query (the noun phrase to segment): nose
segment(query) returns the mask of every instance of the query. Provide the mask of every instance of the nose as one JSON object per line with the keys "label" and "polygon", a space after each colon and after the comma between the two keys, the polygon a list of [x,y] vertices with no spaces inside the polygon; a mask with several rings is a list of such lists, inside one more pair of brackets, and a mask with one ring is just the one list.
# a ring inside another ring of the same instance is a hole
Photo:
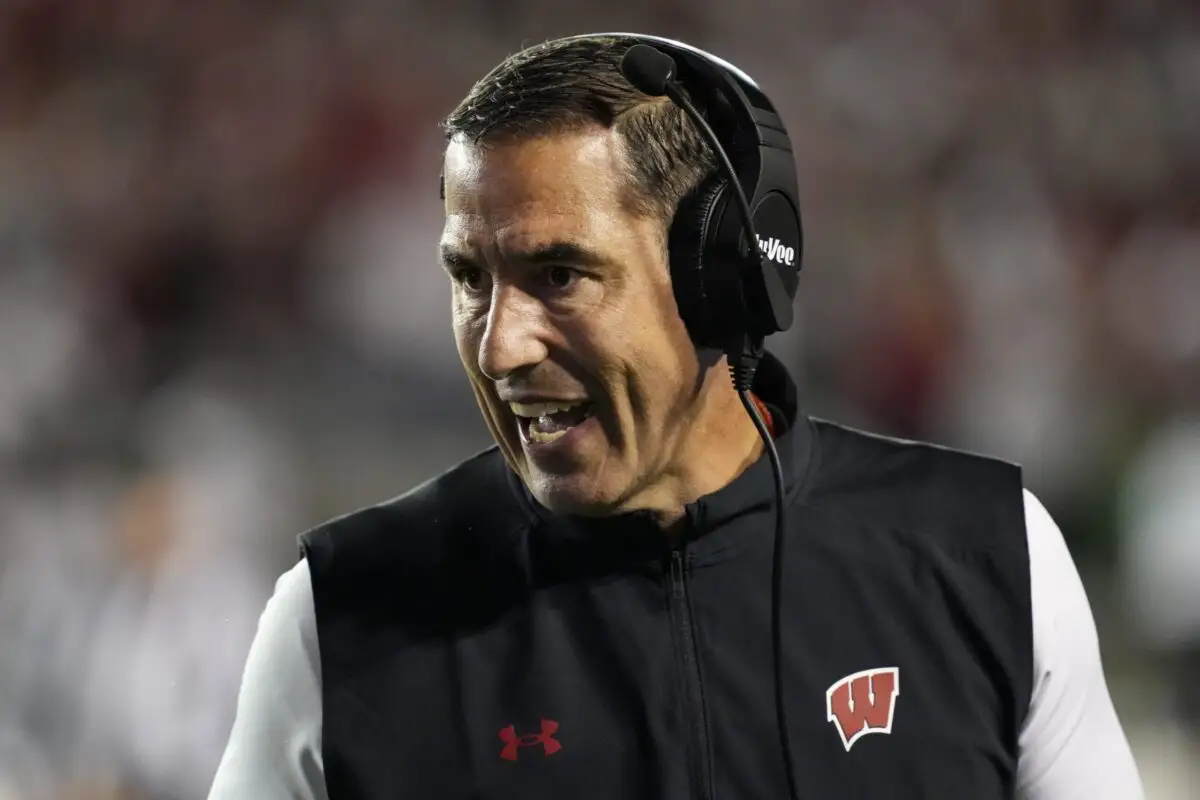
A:
{"label": "nose", "polygon": [[548,350],[545,341],[545,317],[540,302],[515,288],[497,281],[494,286],[484,334],[479,345],[478,364],[482,373],[491,380],[498,381],[513,373],[540,363],[548,356]]}

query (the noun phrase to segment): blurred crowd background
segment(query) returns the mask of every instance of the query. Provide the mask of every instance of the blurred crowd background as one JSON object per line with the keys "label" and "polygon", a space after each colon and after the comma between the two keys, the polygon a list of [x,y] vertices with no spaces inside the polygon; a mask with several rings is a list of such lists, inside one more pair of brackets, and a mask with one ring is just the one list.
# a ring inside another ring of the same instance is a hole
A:
{"label": "blurred crowd background", "polygon": [[392,496],[489,444],[450,340],[447,282],[433,258],[440,228],[438,120],[505,54],[549,37],[598,30],[636,30],[683,38],[740,64],[777,100],[797,146],[807,237],[798,326],[772,345],[792,367],[809,413],[884,432],[999,454],[1025,464],[1028,483],[1061,523],[1093,599],[1110,680],[1153,800],[1196,798],[1200,752],[1200,5],[1190,0],[615,0],[595,4],[536,0],[255,0],[0,0],[0,799],[185,800],[204,797],[228,732],[245,655],[274,579],[296,560],[295,534],[325,518]]}

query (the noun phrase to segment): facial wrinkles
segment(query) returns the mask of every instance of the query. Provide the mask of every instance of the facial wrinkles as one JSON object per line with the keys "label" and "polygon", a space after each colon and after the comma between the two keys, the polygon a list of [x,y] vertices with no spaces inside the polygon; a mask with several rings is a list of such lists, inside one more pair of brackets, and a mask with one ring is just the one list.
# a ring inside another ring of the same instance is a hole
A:
{"label": "facial wrinkles", "polygon": [[[644,465],[643,470],[647,484],[657,482],[656,486],[640,486],[639,491],[649,488],[662,492],[674,492],[687,467],[680,460],[685,442],[696,433],[693,404],[686,393],[677,393],[670,397],[659,397],[656,401],[646,404],[646,412],[635,412],[635,420],[641,420],[641,430],[637,431],[636,440],[647,443],[647,454],[652,453],[654,457],[653,463]],[[648,412],[658,408],[657,416]],[[661,419],[652,419],[660,415]]]}
{"label": "facial wrinkles", "polygon": [[[489,334],[539,338],[543,357],[524,372],[525,387],[534,391],[568,388],[584,389],[604,410],[597,414],[609,446],[596,449],[582,483],[593,491],[640,507],[646,498],[673,500],[690,474],[688,465],[678,463],[692,434],[710,438],[720,432],[698,430],[697,380],[700,365],[676,313],[664,256],[664,233],[659,222],[629,216],[611,197],[614,171],[576,160],[581,148],[573,145],[561,154],[537,144],[496,157],[463,151],[447,156],[448,194],[445,241],[469,254],[502,284],[507,278],[521,285],[523,266],[505,264],[505,254],[561,239],[604,251],[613,268],[585,284],[586,292],[559,303],[518,291],[470,300],[455,296],[455,326],[463,358],[488,425],[511,462],[528,468],[514,420],[479,363],[479,349]],[[564,160],[562,168],[574,170],[565,180],[549,180],[547,170],[560,168],[546,159]],[[488,332],[489,318],[496,314],[513,331]],[[517,304],[498,310],[492,306],[498,302]]]}
{"label": "facial wrinkles", "polygon": [[482,341],[482,328],[486,323],[486,316],[463,301],[456,287],[453,303],[455,335],[460,357],[468,376],[471,387],[490,433],[510,461],[514,463],[520,452],[511,441],[511,422],[504,413],[491,382],[481,373],[478,363],[478,343]]}
{"label": "facial wrinkles", "polygon": [[655,421],[654,429],[643,434],[649,436],[658,435],[656,471],[669,468],[677,449],[676,444],[681,432],[688,429],[696,395],[693,384],[698,374],[698,364],[694,364],[695,356],[691,341],[678,318],[667,265],[665,231],[652,239],[643,239],[634,255],[642,266],[645,331],[639,338],[654,345],[655,349],[648,357],[659,361],[651,375],[655,383],[656,396],[643,398],[641,392],[633,393],[633,399],[643,401],[644,408],[636,409],[636,417],[643,420],[654,414],[655,409],[663,418]]}
{"label": "facial wrinkles", "polygon": [[[495,393],[493,384],[482,372],[480,365],[480,346],[484,340],[489,315],[490,301],[467,294],[461,286],[455,285],[452,294],[452,311],[453,329],[460,358],[489,431],[510,462],[516,463],[521,451],[512,441],[511,423]],[[466,252],[472,252],[470,244],[485,226],[482,217],[476,213],[455,212],[447,214],[442,241]],[[474,196],[474,191],[454,195],[461,204]]]}

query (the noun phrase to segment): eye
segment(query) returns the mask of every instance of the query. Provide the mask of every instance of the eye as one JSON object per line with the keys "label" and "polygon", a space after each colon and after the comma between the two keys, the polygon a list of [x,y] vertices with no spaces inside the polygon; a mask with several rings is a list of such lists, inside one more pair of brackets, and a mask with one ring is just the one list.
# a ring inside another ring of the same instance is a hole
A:
{"label": "eye", "polygon": [[452,277],[455,282],[470,292],[479,292],[485,289],[487,276],[483,269],[476,267],[461,267],[452,271]]}
{"label": "eye", "polygon": [[577,272],[569,267],[561,266],[550,266],[545,271],[543,276],[547,285],[555,289],[564,289],[570,287],[578,276]]}

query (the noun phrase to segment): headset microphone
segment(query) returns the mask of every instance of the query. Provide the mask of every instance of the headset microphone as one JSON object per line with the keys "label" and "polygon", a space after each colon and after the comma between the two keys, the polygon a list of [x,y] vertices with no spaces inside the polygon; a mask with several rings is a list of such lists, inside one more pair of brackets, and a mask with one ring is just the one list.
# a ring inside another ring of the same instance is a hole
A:
{"label": "headset microphone", "polygon": [[675,76],[676,65],[675,60],[661,50],[645,44],[636,44],[629,48],[624,55],[620,67],[623,75],[636,89],[650,96],[661,96],[666,94],[668,84]]}
{"label": "headset microphone", "polygon": [[[784,286],[779,273],[765,263],[751,208],[741,181],[722,143],[708,122],[692,103],[676,78],[677,65],[674,58],[655,47],[639,43],[630,47],[623,57],[619,70],[637,90],[651,96],[666,96],[686,113],[708,142],[724,174],[738,210],[748,252],[740,259],[744,269],[752,269],[764,290],[759,293],[759,298],[766,301],[765,311],[770,315],[775,330],[785,330],[792,323],[791,293]],[[725,350],[736,390],[764,444],[773,471],[775,494],[775,531],[771,599],[771,626],[777,723],[790,798],[797,800],[798,796],[783,689],[781,647],[781,593],[785,522],[785,490],[782,466],[771,433],[752,399],[751,390],[754,375],[763,352],[763,337],[754,331],[742,331],[736,342],[727,343]],[[746,293],[746,274],[739,274],[739,289]]]}

